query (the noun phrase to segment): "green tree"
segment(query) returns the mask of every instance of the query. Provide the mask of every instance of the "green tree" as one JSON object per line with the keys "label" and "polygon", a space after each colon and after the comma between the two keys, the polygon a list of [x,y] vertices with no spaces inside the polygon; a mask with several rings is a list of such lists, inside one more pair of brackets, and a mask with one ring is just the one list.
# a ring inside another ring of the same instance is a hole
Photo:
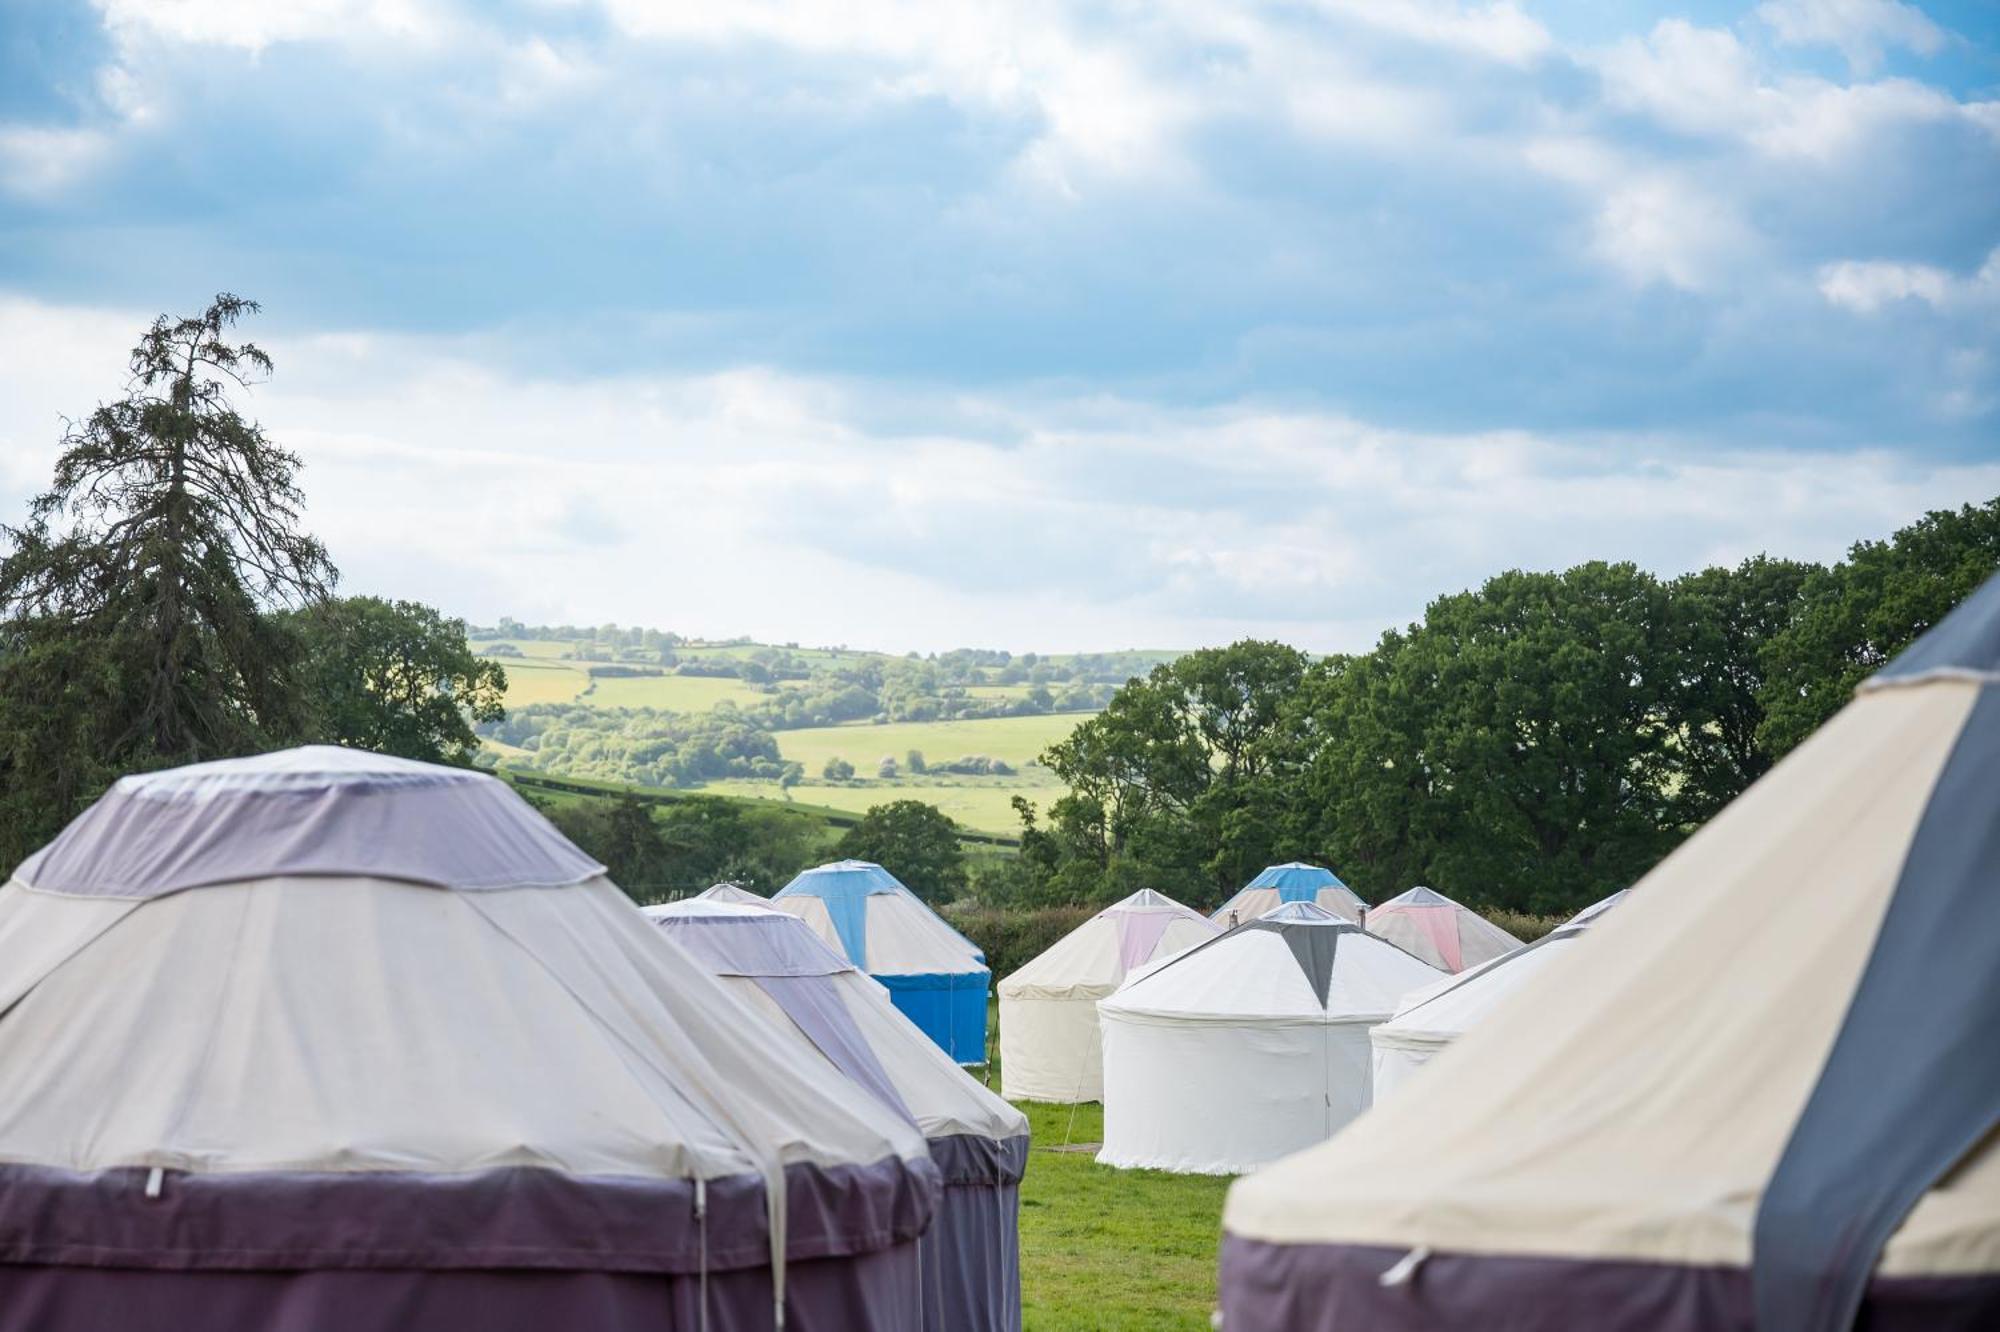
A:
{"label": "green tree", "polygon": [[270,373],[271,359],[254,344],[229,342],[229,329],[256,304],[223,293],[198,317],[156,320],[131,353],[128,391],[68,429],[50,488],[33,501],[24,525],[4,530],[11,549],[0,570],[0,789],[15,849],[44,840],[109,775],[138,768],[251,752],[295,739],[306,725],[295,640],[265,612],[322,600],[338,577],[320,543],[300,529],[299,461],[234,408],[229,393]]}
{"label": "green tree", "polygon": [[1681,779],[1675,792],[1676,819],[1690,828],[1706,821],[1766,772],[1776,758],[1763,741],[1766,646],[1795,622],[1805,605],[1805,590],[1811,578],[1822,572],[1817,565],[1757,556],[1732,569],[1713,567],[1686,575],[1668,585],[1669,614],[1679,683],[1671,702]]}
{"label": "green tree", "polygon": [[912,749],[907,752],[905,763],[908,770],[914,774],[921,775],[927,772],[927,762],[921,750]]}
{"label": "green tree", "polygon": [[1759,694],[1764,714],[1757,741],[1774,758],[1794,748],[1848,701],[1856,686],[1926,631],[2000,568],[2000,497],[1982,504],[1931,512],[1885,541],[1862,541],[1851,547],[1847,560],[1812,576],[1803,588],[1803,607],[1790,625],[1768,641],[1760,658],[1767,679]]}
{"label": "green tree", "polygon": [[1668,717],[1678,680],[1665,587],[1630,564],[1592,563],[1558,574],[1509,572],[1470,592],[1433,601],[1422,623],[1386,637],[1370,659],[1348,666],[1322,691],[1319,746],[1304,795],[1319,822],[1318,844],[1366,896],[1392,893],[1421,880],[1460,897],[1521,910],[1568,910],[1630,883],[1678,840],[1680,829],[1673,803],[1675,730]]}
{"label": "green tree", "polygon": [[464,623],[416,602],[355,597],[324,601],[289,617],[304,645],[304,675],[312,708],[311,733],[319,740],[432,762],[468,763],[479,742],[472,726],[504,719],[505,668],[473,653],[466,639]]}
{"label": "green tree", "polygon": [[967,885],[967,869],[956,823],[931,804],[916,800],[898,800],[870,808],[859,823],[842,837],[835,850],[838,856],[880,863],[927,903],[942,904],[963,894]]}
{"label": "green tree", "polygon": [[825,779],[833,781],[847,781],[854,777],[855,769],[852,763],[843,758],[837,756],[829,758],[823,766],[822,774]]}

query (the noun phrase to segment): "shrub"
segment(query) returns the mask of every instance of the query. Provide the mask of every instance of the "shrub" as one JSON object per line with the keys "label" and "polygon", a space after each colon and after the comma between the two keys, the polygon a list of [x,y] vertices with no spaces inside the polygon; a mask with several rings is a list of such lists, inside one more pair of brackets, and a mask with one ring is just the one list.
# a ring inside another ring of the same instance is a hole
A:
{"label": "shrub", "polygon": [[958,902],[941,908],[941,915],[982,950],[996,982],[1017,969],[1093,916],[1098,908],[1083,906],[1064,906],[1029,909],[1009,909]]}

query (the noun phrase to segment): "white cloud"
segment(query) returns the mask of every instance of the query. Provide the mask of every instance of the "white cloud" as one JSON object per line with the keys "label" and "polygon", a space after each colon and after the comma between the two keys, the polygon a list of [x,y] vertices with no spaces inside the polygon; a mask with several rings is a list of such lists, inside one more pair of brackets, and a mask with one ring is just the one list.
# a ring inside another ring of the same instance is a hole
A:
{"label": "white cloud", "polygon": [[1879,65],[1887,48],[1906,48],[1924,56],[1934,54],[1944,46],[1945,33],[1915,6],[1894,0],[1765,0],[1755,11],[1781,42],[1794,45],[1827,45],[1840,50],[1853,70],[1865,72]]}
{"label": "white cloud", "polygon": [[1757,238],[1726,196],[1709,191],[1697,177],[1685,170],[1633,160],[1600,140],[1585,136],[1532,139],[1523,149],[1523,158],[1531,168],[1571,185],[1595,202],[1589,246],[1598,259],[1637,285],[1663,283],[1689,291],[1707,290],[1726,280],[1757,248]]}
{"label": "white cloud", "polygon": [[188,43],[226,46],[256,51],[287,41],[325,40],[354,41],[383,39],[427,44],[440,40],[450,25],[440,5],[426,0],[125,0],[95,0],[112,32],[127,42],[144,36]]}
{"label": "white cloud", "polygon": [[[1584,559],[1628,557],[1665,572],[1760,551],[1831,559],[1855,536],[1889,531],[1925,508],[2000,494],[2000,462],[1930,465],[1894,453],[1689,452],[1672,439],[1632,435],[1566,440],[1515,431],[1439,435],[1386,429],[1330,413],[1239,403],[1202,409],[1024,393],[935,395],[863,381],[797,377],[753,367],[699,375],[629,375],[582,381],[541,380],[482,362],[472,341],[367,334],[261,339],[278,358],[278,374],[249,404],[275,436],[304,455],[310,519],[357,590],[416,597],[469,617],[638,622],[691,631],[922,649],[980,643],[1049,649],[1214,643],[1254,632],[1321,649],[1359,648],[1436,596],[1510,566],[1559,568]],[[23,352],[0,366],[0,484],[12,509],[46,479],[64,412],[75,414],[118,385],[124,348],[145,318],[0,298],[0,342]],[[922,434],[889,434],[864,423],[889,416],[930,422]]]}
{"label": "white cloud", "polygon": [[1880,260],[1847,260],[1823,265],[1818,274],[1818,289],[1829,303],[1863,314],[1872,314],[1896,302],[1915,300],[1941,310],[2000,302],[2000,248],[1996,248],[1975,273],[1964,277],[1934,265]]}
{"label": "white cloud", "polygon": [[92,129],[0,125],[0,192],[34,200],[57,195],[82,179],[109,155],[113,142],[106,133]]}

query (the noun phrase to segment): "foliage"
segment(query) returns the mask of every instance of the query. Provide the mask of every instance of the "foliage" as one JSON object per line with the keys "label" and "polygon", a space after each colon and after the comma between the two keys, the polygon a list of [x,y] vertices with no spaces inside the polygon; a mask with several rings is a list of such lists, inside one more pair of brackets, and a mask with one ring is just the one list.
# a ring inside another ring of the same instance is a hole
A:
{"label": "foliage", "polygon": [[1248,643],[1189,655],[1134,682],[1043,759],[1071,788],[1042,815],[1018,801],[1023,849],[1019,865],[980,880],[981,900],[1010,907],[1111,900],[1142,885],[1209,907],[1265,864],[1295,857],[1329,864],[1374,901],[1423,882],[1482,907],[1544,916],[1569,913],[1631,882],[1759,776],[1853,688],[2000,565],[2000,500],[1987,506],[1931,515],[1886,543],[1863,543],[1835,570],[1763,557],[1662,582],[1628,564],[1588,563],[1559,574],[1510,572],[1429,605],[1421,622],[1384,635],[1372,653],[1308,662],[1276,644]]}
{"label": "foliage", "polygon": [[1760,662],[1768,679],[1758,696],[1765,716],[1757,732],[1759,743],[1774,756],[1788,752],[1843,705],[1856,687],[2000,569],[2000,497],[1981,505],[1931,512],[1885,541],[1863,541],[1853,545],[1845,562],[1814,573],[1803,588],[1804,607],[1791,624],[1768,640]]}
{"label": "foliage", "polygon": [[613,880],[639,903],[650,903],[685,896],[726,879],[766,896],[779,889],[801,870],[827,857],[828,830],[820,822],[776,805],[767,806],[694,795],[655,807],[634,799],[550,799],[529,794],[559,829],[583,850],[605,864]]}
{"label": "foliage", "polygon": [[854,765],[846,759],[837,756],[829,758],[823,766],[822,776],[829,781],[848,781],[856,775]]}
{"label": "foliage", "polygon": [[1031,908],[1012,908],[988,905],[981,901],[957,901],[940,909],[946,920],[980,947],[996,980],[1011,974],[1093,916],[1098,908],[1072,905]]}
{"label": "foliage", "polygon": [[968,885],[965,858],[956,823],[933,806],[919,800],[903,799],[870,808],[858,824],[844,835],[835,850],[840,857],[870,861],[882,865],[927,903],[940,904],[960,896]]}
{"label": "foliage", "polygon": [[481,735],[527,752],[507,757],[508,767],[662,787],[686,786],[709,780],[738,777],[780,780],[787,770],[770,733],[751,724],[732,708],[687,715],[649,709],[595,708],[583,703],[534,704],[478,728]]}
{"label": "foliage", "polygon": [[322,600],[337,576],[319,542],[299,529],[298,461],[232,406],[229,392],[269,373],[272,361],[256,344],[228,342],[229,329],[257,305],[223,293],[198,317],[156,320],[131,353],[129,390],[68,429],[50,488],[33,501],[24,525],[4,530],[12,549],[0,566],[0,789],[14,851],[40,842],[75,811],[75,803],[113,773],[244,753],[294,739],[304,728],[296,642],[265,610]]}
{"label": "foliage", "polygon": [[433,762],[468,763],[479,742],[472,725],[502,720],[506,673],[498,663],[473,655],[466,641],[463,621],[447,619],[432,608],[413,602],[358,597],[325,601],[288,617],[303,645],[303,676],[312,715],[307,731],[318,740]]}

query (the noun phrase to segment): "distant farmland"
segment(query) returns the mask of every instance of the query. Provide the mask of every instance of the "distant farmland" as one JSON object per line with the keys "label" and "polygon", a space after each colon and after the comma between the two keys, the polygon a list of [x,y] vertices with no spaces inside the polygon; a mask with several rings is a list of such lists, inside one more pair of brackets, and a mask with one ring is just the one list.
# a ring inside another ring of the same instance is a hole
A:
{"label": "distant farmland", "polygon": [[[767,725],[781,762],[798,765],[789,791],[772,775],[717,775],[676,783],[677,790],[798,803],[859,813],[893,799],[914,798],[934,804],[969,830],[1013,836],[1020,830],[1011,802],[1017,795],[1044,809],[1063,787],[1038,759],[1086,718],[1117,683],[1177,654],[1156,651],[1085,658],[1023,656],[1037,667],[1028,679],[1022,669],[962,668],[940,687],[943,707],[980,712],[1054,708],[1022,715],[882,721],[879,714],[830,725]],[[497,655],[509,672],[507,703],[511,713],[538,705],[571,705],[572,711],[641,710],[695,717],[727,715],[718,711],[733,707],[746,718],[767,718],[789,698],[802,700],[859,670],[888,674],[931,669],[927,662],[860,651],[675,643],[664,668],[645,664],[640,653],[578,639],[526,638],[474,639],[475,649]],[[493,738],[487,748],[502,765],[616,782],[616,773],[565,764]],[[677,672],[709,664],[729,669],[781,653],[787,678],[763,679]],[[979,758],[1005,765],[1003,773],[910,771],[912,750],[932,769]],[[831,781],[822,774],[835,758],[854,765],[853,778]],[[894,760],[894,776],[882,776],[883,759]]]}

